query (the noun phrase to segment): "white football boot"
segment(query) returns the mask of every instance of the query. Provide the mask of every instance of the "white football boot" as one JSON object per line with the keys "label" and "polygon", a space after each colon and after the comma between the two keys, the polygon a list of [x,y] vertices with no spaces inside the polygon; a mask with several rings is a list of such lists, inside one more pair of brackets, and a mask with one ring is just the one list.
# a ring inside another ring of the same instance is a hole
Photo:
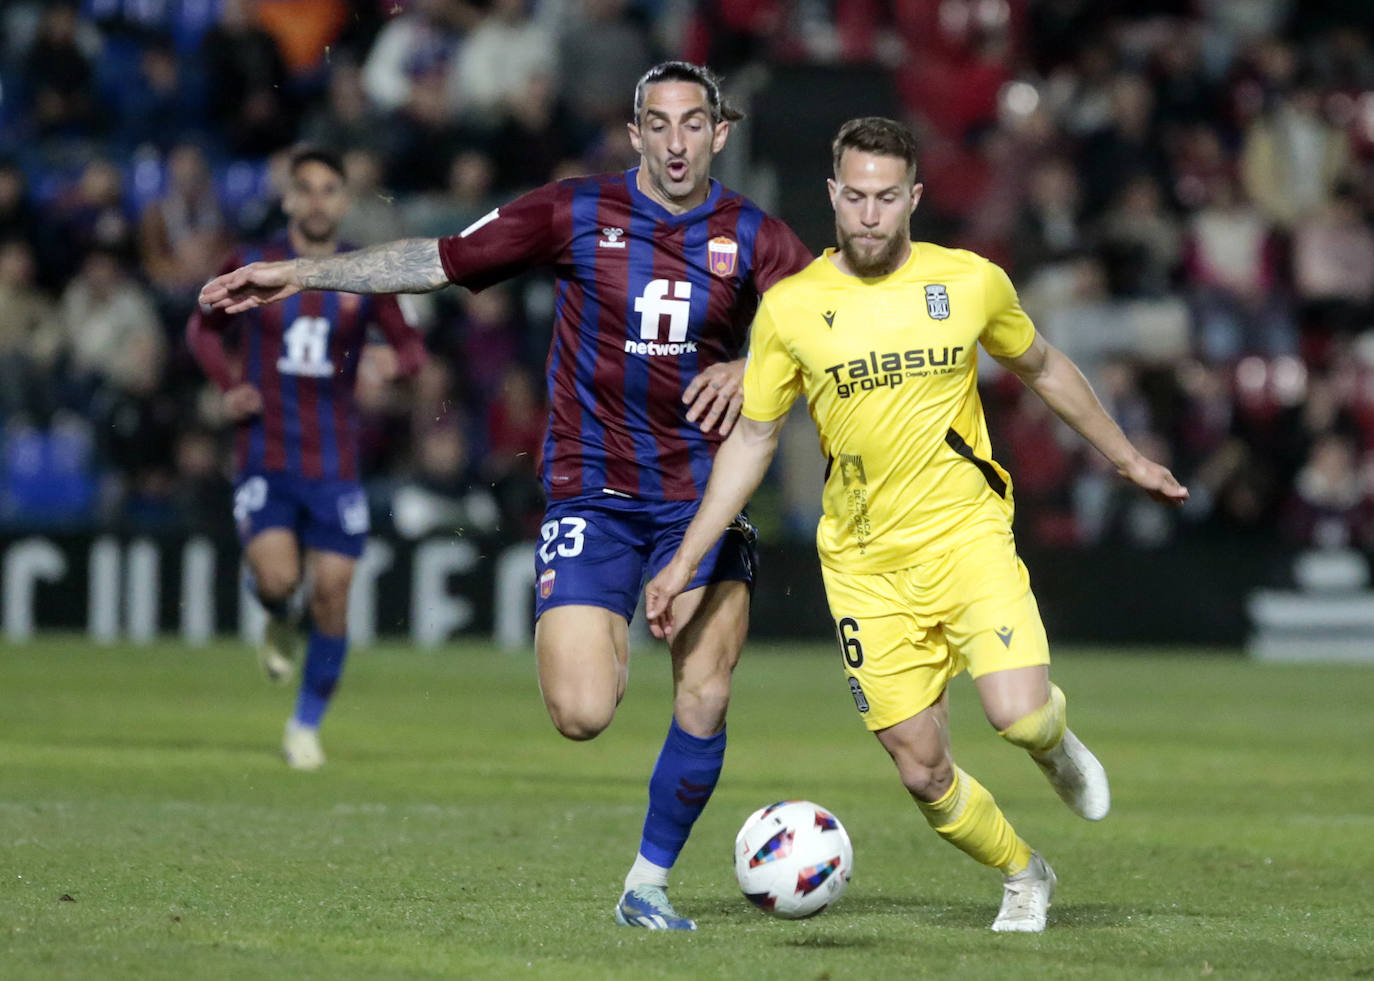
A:
{"label": "white football boot", "polygon": [[1095,756],[1071,731],[1066,729],[1062,741],[1046,754],[1032,754],[1032,758],[1046,776],[1056,793],[1075,814],[1088,820],[1096,821],[1104,818],[1110,810],[1110,787],[1105,769]]}
{"label": "white football boot", "polygon": [[282,748],[285,760],[290,767],[297,770],[308,771],[318,770],[325,764],[325,758],[318,738],[318,729],[302,725],[293,718],[287,721]]}
{"label": "white football boot", "polygon": [[1016,875],[1005,877],[1003,898],[999,913],[991,927],[994,932],[1041,932],[1045,929],[1048,910],[1057,880],[1054,872],[1037,851],[1033,852],[1027,868]]}

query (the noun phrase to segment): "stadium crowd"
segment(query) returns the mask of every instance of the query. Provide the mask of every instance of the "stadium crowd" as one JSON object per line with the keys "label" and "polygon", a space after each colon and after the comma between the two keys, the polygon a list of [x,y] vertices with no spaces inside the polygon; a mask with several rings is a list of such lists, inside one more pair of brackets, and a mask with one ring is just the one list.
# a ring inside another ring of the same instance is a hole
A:
{"label": "stadium crowd", "polygon": [[[1007,267],[1038,327],[1081,365],[1130,439],[1190,486],[1188,507],[1171,512],[1124,487],[1015,381],[988,365],[983,390],[998,456],[1015,477],[1021,537],[1043,544],[1161,546],[1183,535],[1283,534],[1297,544],[1374,546],[1374,7],[1355,1],[1211,0],[833,0],[84,0],[74,3],[11,1],[0,16],[0,520],[7,527],[226,528],[230,511],[224,430],[181,335],[197,291],[238,243],[278,234],[280,174],[292,148],[306,142],[342,153],[356,202],[343,234],[353,244],[454,233],[516,193],[557,177],[634,164],[624,127],[635,78],[658,57],[678,56],[712,65],[745,107],[776,65],[879,65],[922,141],[925,185],[916,237],[980,251]],[[434,357],[415,387],[399,392],[361,375],[359,397],[367,415],[362,461],[381,517],[406,487],[453,502],[444,522],[528,535],[542,508],[535,470],[544,421],[540,379],[554,300],[547,279],[533,278],[472,295],[455,288],[405,302]],[[821,462],[812,437],[785,441],[760,522],[811,537]],[[768,208],[765,146],[729,179]]]}

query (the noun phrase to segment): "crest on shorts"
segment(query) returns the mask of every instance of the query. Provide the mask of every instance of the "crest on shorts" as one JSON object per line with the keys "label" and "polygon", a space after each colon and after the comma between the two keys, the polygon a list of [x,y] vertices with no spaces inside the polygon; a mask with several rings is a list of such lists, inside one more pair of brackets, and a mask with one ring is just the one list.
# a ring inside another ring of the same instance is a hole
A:
{"label": "crest on shorts", "polygon": [[865,713],[869,712],[870,706],[857,678],[851,676],[848,680],[850,690],[857,708],[861,713]]}
{"label": "crest on shorts", "polygon": [[717,236],[708,241],[708,263],[711,273],[721,277],[727,277],[733,275],[736,269],[738,252],[738,243],[728,236]]}
{"label": "crest on shorts", "polygon": [[540,575],[538,586],[539,594],[542,599],[548,599],[551,595],[555,586],[556,572],[552,569],[547,569]]}
{"label": "crest on shorts", "polygon": [[949,319],[950,313],[949,299],[945,284],[930,284],[925,287],[925,291],[928,313],[931,318],[937,320]]}

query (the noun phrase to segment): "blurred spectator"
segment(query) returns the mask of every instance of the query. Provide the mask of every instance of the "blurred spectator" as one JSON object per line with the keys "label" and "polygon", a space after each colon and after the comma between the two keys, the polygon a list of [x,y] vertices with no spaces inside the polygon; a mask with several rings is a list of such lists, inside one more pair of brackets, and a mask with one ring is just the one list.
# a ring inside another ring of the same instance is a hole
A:
{"label": "blurred spectator", "polygon": [[201,101],[199,86],[183,68],[170,41],[160,38],[144,46],[138,59],[138,72],[131,77],[123,80],[116,93],[113,109],[117,123],[113,135],[114,142],[127,153],[142,145],[150,145],[164,152],[177,142],[202,129],[204,108]]}
{"label": "blurred spectator", "polygon": [[426,237],[439,237],[456,234],[500,204],[500,198],[494,195],[495,166],[487,154],[477,150],[465,150],[453,157],[450,163],[446,188],[442,193],[414,195],[403,206],[406,225],[410,234]]}
{"label": "blurred spectator", "polygon": [[296,110],[287,67],[273,36],[252,22],[250,0],[223,0],[219,23],[203,36],[200,59],[206,74],[209,116],[226,139],[229,149],[233,154],[251,157],[263,156],[290,143],[295,135]]}
{"label": "blurred spectator", "polygon": [[536,535],[543,508],[543,494],[538,472],[546,423],[546,413],[533,378],[527,369],[514,363],[505,370],[498,393],[488,406],[486,414],[486,445],[480,470],[482,477],[491,484],[503,517],[503,526],[513,534]]}
{"label": "blurred spectator", "polygon": [[1309,79],[1303,79],[1285,96],[1279,97],[1271,111],[1255,119],[1246,131],[1241,156],[1242,173],[1246,190],[1268,220],[1285,231],[1294,227],[1301,216],[1323,210],[1338,181],[1349,173],[1350,151],[1348,136],[1325,120],[1320,111],[1321,95]]}
{"label": "blurred spectator", "polygon": [[401,211],[397,204],[395,195],[382,186],[384,164],[380,157],[370,149],[356,148],[346,152],[343,159],[352,202],[350,209],[341,222],[338,233],[340,240],[359,247],[390,241],[405,237],[405,228]]}
{"label": "blurred spectator", "polygon": [[1303,216],[1296,228],[1293,245],[1293,275],[1295,292],[1301,305],[1303,323],[1327,330],[1355,333],[1371,325],[1371,304],[1374,300],[1374,232],[1362,213],[1354,188],[1348,184],[1337,188],[1328,202],[1317,214]]}
{"label": "blurred spectator", "polygon": [[459,418],[455,415],[444,417],[422,428],[419,434],[415,473],[395,490],[392,505],[393,521],[399,533],[406,537],[416,538],[439,531],[480,534],[497,530],[500,523],[500,512],[496,502],[488,490],[474,482],[468,442]]}
{"label": "blurred spectator", "polygon": [[528,78],[520,98],[511,102],[496,128],[490,142],[496,169],[496,189],[504,195],[529,189],[549,181],[562,164],[578,159],[588,142],[587,132],[560,98],[551,75],[538,73]]}
{"label": "blurred spectator", "polygon": [[1153,92],[1144,78],[1136,74],[1120,73],[1112,79],[1110,89],[1110,117],[1106,124],[1085,136],[1078,157],[1078,167],[1083,186],[1084,204],[1089,211],[1102,211],[1126,182],[1143,173],[1152,176],[1162,187],[1170,184],[1168,166],[1153,129],[1154,109]]}
{"label": "blurred spectator", "polygon": [[141,218],[139,236],[143,267],[148,279],[172,314],[188,312],[199,288],[217,273],[219,265],[231,245],[227,223],[218,203],[205,153],[195,143],[181,143],[167,157],[167,189],[160,198],[148,205]]}
{"label": "blurred spectator", "polygon": [[175,478],[172,494],[172,505],[188,530],[212,534],[221,528],[224,515],[232,512],[233,488],[222,467],[222,455],[214,432],[204,427],[193,425],[178,432],[173,450]]}
{"label": "blurred spectator", "polygon": [[0,418],[6,419],[20,413],[43,414],[52,407],[48,398],[46,376],[52,369],[62,342],[61,327],[55,302],[35,285],[35,259],[31,246],[20,238],[0,239]]}
{"label": "blurred spectator", "polygon": [[134,257],[134,223],[125,203],[124,180],[121,170],[110,160],[97,157],[86,165],[75,185],[59,196],[50,209],[50,219],[55,245],[48,252],[48,260],[58,264],[57,273],[64,282],[73,273],[88,251],[97,247],[118,253],[127,261]]}
{"label": "blurred spectator", "polygon": [[478,12],[466,3],[449,0],[411,0],[402,13],[388,21],[379,32],[366,58],[362,74],[363,85],[371,101],[384,112],[393,112],[406,106],[415,95],[414,87],[417,80],[426,80],[432,85],[437,75],[441,86],[462,35],[478,18]]}
{"label": "blurred spectator", "polygon": [[1355,446],[1347,437],[1330,432],[1317,440],[1305,465],[1297,476],[1293,494],[1286,509],[1284,525],[1290,539],[1297,544],[1328,548],[1355,546],[1365,548],[1374,546],[1374,514],[1363,492]]}
{"label": "blurred spectator", "polygon": [[58,1],[46,5],[39,22],[37,33],[24,58],[22,74],[30,93],[32,119],[39,135],[85,135],[94,122],[94,76],[91,53],[83,50],[78,41],[78,12],[76,4]]}
{"label": "blurred spectator", "polygon": [[1149,175],[1138,175],[1126,185],[1102,219],[1098,231],[1098,244],[1106,262],[1111,292],[1118,296],[1163,296],[1171,290],[1182,252],[1182,233],[1176,218],[1167,210],[1158,184]]}
{"label": "blurred spectator", "polygon": [[460,116],[481,120],[495,119],[502,111],[517,112],[536,75],[550,80],[558,71],[554,39],[545,27],[531,17],[524,0],[492,0],[487,14],[471,32],[459,50],[451,66],[448,81],[449,103]]}
{"label": "blurred spectator", "polygon": [[1279,291],[1278,260],[1271,231],[1262,215],[1242,197],[1240,189],[1234,180],[1220,183],[1213,201],[1191,219],[1187,248],[1188,275],[1194,287],[1196,327],[1201,353],[1212,361],[1233,360],[1248,352],[1281,353],[1295,349],[1296,337],[1286,304]]}
{"label": "blurred spectator", "polygon": [[566,93],[573,111],[584,119],[597,124],[610,122],[623,123],[629,114],[629,98],[639,77],[655,61],[651,39],[641,20],[631,15],[629,0],[572,0],[569,20],[558,41],[559,88]]}
{"label": "blurred spectator", "polygon": [[363,86],[361,69],[351,60],[337,60],[332,65],[323,104],[315,107],[307,116],[301,130],[301,143],[325,148],[341,154],[356,147],[370,149],[385,156],[390,142],[385,119],[372,105]]}
{"label": "blurred spectator", "polygon": [[1027,194],[1015,223],[1013,237],[1014,270],[1018,276],[1025,277],[1043,265],[1065,259],[1080,251],[1086,243],[1080,221],[1080,194],[1076,175],[1071,165],[1063,158],[1053,158],[1039,165],[1031,174]]}
{"label": "blurred spectator", "polygon": [[27,180],[22,169],[14,162],[0,159],[0,238],[6,239],[19,237],[34,243],[39,218],[29,199]]}
{"label": "blurred spectator", "polygon": [[73,383],[72,404],[77,409],[88,408],[95,393],[106,386],[133,391],[144,385],[149,372],[160,372],[165,360],[167,341],[151,298],[124,269],[118,254],[97,247],[86,258],[80,270],[64,291],[61,302],[61,316],[66,348],[70,352]]}

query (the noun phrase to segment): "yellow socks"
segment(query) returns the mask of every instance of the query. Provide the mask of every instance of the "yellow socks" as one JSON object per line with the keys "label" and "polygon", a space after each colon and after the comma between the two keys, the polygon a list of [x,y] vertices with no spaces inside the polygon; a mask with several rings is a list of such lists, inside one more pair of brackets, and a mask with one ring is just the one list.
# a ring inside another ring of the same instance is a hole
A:
{"label": "yellow socks", "polygon": [[1032,850],[1016,833],[1000,810],[991,794],[975,779],[955,766],[953,781],[948,791],[936,802],[917,801],[917,805],[937,834],[982,864],[998,869],[1009,876],[1024,870],[1029,862]]}
{"label": "yellow socks", "polygon": [[1066,728],[1066,699],[1062,691],[1051,683],[1049,700],[1037,710],[1019,719],[999,734],[1009,742],[1026,750],[1033,755],[1043,754],[1054,748],[1062,741]]}

